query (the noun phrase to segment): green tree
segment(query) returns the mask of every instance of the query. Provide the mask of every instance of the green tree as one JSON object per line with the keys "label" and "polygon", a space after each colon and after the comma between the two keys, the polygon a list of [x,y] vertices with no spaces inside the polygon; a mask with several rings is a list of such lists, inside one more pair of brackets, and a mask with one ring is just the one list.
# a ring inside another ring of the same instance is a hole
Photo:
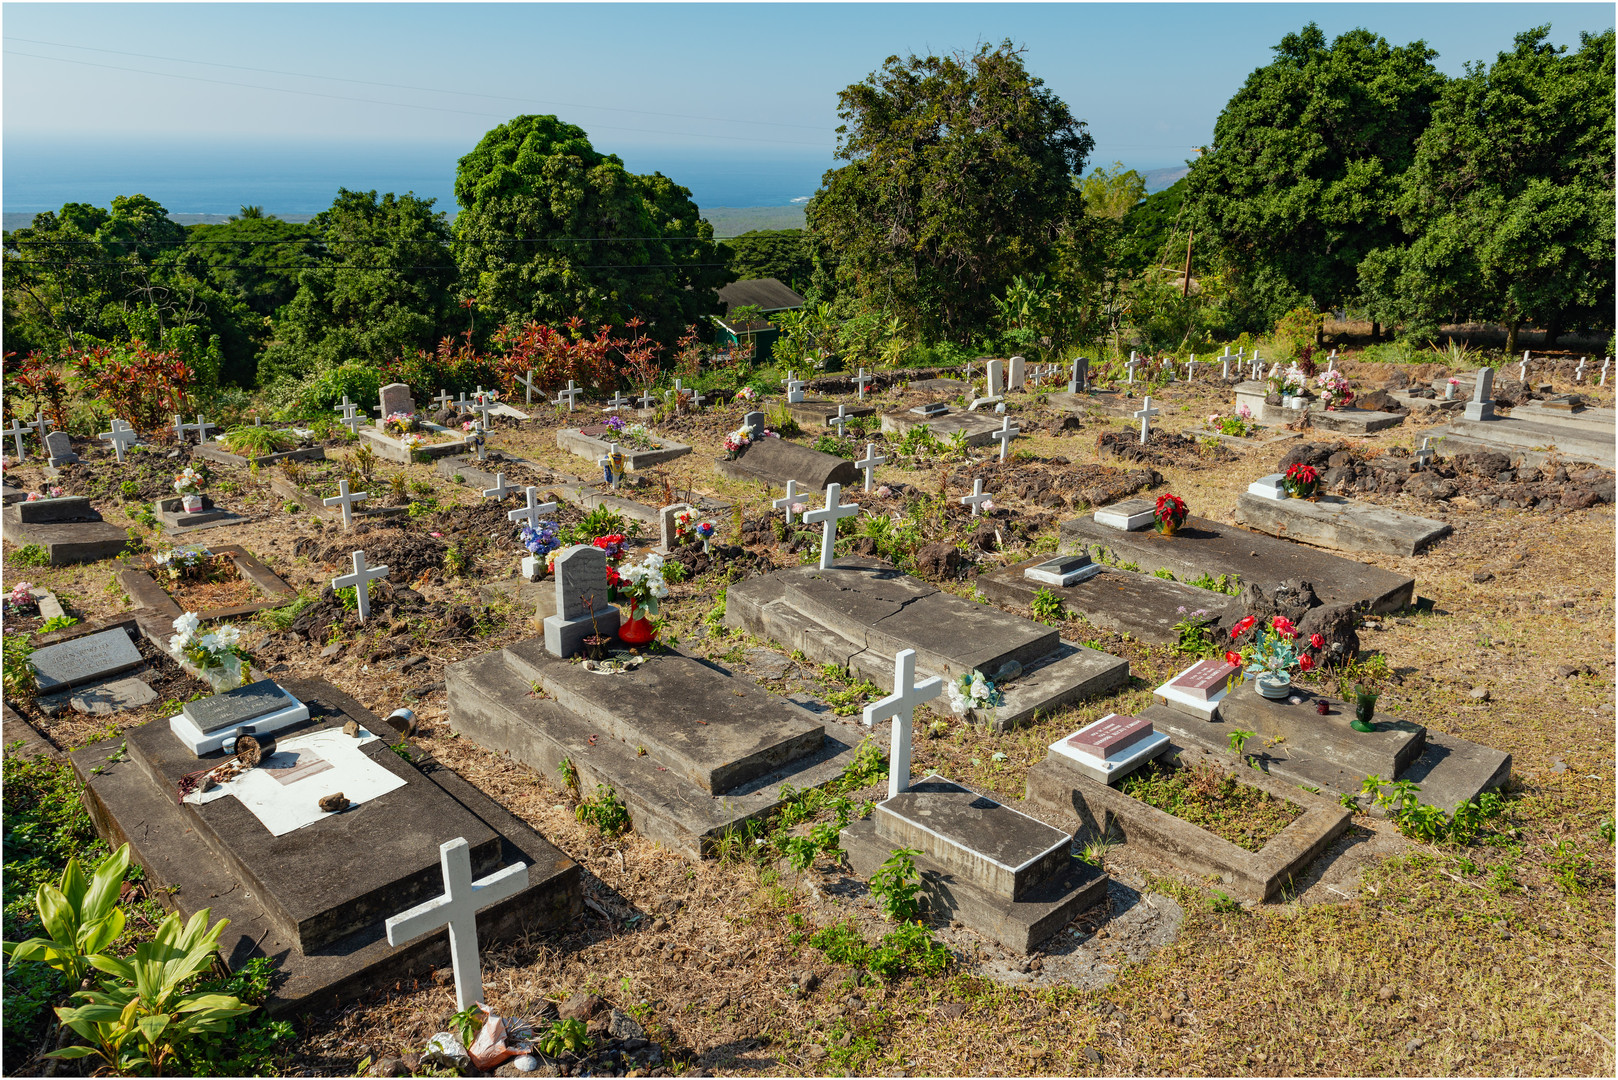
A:
{"label": "green tree", "polygon": [[1111,170],[1098,166],[1077,183],[1085,213],[1090,216],[1113,221],[1121,221],[1145,196],[1145,180],[1137,171],[1125,169],[1121,162],[1115,162]]}
{"label": "green tree", "polygon": [[1407,332],[1432,333],[1443,318],[1459,313],[1500,322],[1507,327],[1506,355],[1516,354],[1518,328],[1526,323],[1546,327],[1550,339],[1574,323],[1610,330],[1613,324],[1614,268],[1614,32],[1582,36],[1579,49],[1571,54],[1546,42],[1550,27],[1542,26],[1517,35],[1513,51],[1500,53],[1492,65],[1474,64],[1445,88],[1406,177],[1398,207],[1409,243],[1389,245],[1373,253],[1361,270],[1362,285],[1376,312],[1407,323]]}
{"label": "green tree", "polygon": [[214,287],[244,303],[256,315],[266,319],[291,300],[299,287],[299,273],[324,257],[316,231],[311,225],[287,222],[272,216],[249,213],[257,207],[242,207],[243,214],[223,224],[198,224],[190,227],[185,252],[185,266],[191,272],[208,280]]}
{"label": "green tree", "polygon": [[323,265],[299,272],[297,292],[275,315],[274,340],[267,346],[259,367],[259,382],[300,381],[351,360],[377,366],[423,349],[432,349],[454,326],[458,311],[453,294],[457,276],[444,214],[431,209],[435,200],[388,193],[379,198],[374,190],[362,193],[340,188],[332,206],[309,222],[319,241]]}
{"label": "green tree", "polygon": [[1081,199],[1071,179],[1081,171],[1094,140],[1065,104],[1025,69],[1022,51],[1007,41],[996,47],[982,45],[972,56],[888,58],[879,72],[839,93],[839,156],[849,164],[827,172],[805,213],[820,247],[836,253],[835,278],[839,300],[860,311],[886,310],[924,338],[965,343],[991,325],[996,317],[995,301],[1019,274],[1039,274],[1053,262],[1052,246],[1081,214]]}
{"label": "green tree", "polygon": [[499,325],[560,324],[576,316],[588,324],[622,325],[638,316],[651,337],[666,343],[676,340],[685,327],[719,311],[716,289],[735,278],[725,267],[726,256],[687,190],[659,173],[640,175],[627,172],[620,158],[595,151],[583,130],[551,116],[524,115],[492,130],[459,163],[454,193],[461,208],[453,226],[463,290],[473,294],[491,332]]}
{"label": "green tree", "polygon": [[1408,169],[1445,79],[1430,63],[1436,54],[1421,40],[1398,48],[1365,29],[1350,30],[1329,44],[1313,22],[1275,47],[1275,61],[1253,72],[1227,104],[1216,123],[1213,145],[1191,166],[1188,183],[1197,236],[1219,245],[1225,264],[1243,268],[1267,322],[1306,302],[1318,310],[1345,305],[1359,292],[1358,266],[1367,253],[1403,240],[1392,211],[1402,174]]}
{"label": "green tree", "polygon": [[773,277],[803,295],[810,286],[814,269],[811,234],[806,229],[782,229],[778,230],[754,230],[720,242],[731,252],[731,267],[740,281]]}

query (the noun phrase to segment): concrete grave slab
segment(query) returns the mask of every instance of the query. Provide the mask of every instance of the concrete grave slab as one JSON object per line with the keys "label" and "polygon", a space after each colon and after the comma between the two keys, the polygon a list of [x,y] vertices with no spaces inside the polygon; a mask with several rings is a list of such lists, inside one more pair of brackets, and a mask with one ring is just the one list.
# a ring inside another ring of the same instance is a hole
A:
{"label": "concrete grave slab", "polygon": [[1095,510],[1092,516],[1094,521],[1109,528],[1127,532],[1153,528],[1155,521],[1155,500],[1136,498],[1113,503]]}
{"label": "concrete grave slab", "polygon": [[1207,611],[1218,628],[1228,630],[1245,612],[1237,598],[1148,575],[1102,567],[1096,575],[1068,587],[1047,585],[1024,578],[1023,571],[1044,561],[1036,558],[979,577],[975,584],[979,594],[999,605],[1012,609],[1029,608],[1038,589],[1047,588],[1062,599],[1064,609],[1084,616],[1087,621],[1100,629],[1127,634],[1152,643],[1167,644],[1179,641],[1174,626],[1183,617],[1179,609]]}
{"label": "concrete grave slab", "polygon": [[161,499],[156,504],[155,515],[162,524],[164,533],[170,536],[177,536],[212,528],[244,522],[248,520],[245,516],[217,507],[209,496],[203,494],[201,511],[193,512],[184,511],[182,498],[178,496]]}
{"label": "concrete grave slab", "polygon": [[22,524],[44,524],[70,522],[87,522],[100,520],[100,515],[92,509],[88,498],[83,496],[61,496],[30,501],[19,501],[15,508],[15,518]]}
{"label": "concrete grave slab", "polygon": [[962,380],[946,378],[930,378],[909,382],[909,389],[947,397],[967,393],[970,384]]}
{"label": "concrete grave slab", "polygon": [[1191,515],[1174,537],[1164,537],[1154,531],[1125,532],[1099,525],[1089,517],[1072,518],[1060,527],[1060,549],[1063,553],[1104,547],[1120,559],[1138,563],[1146,574],[1164,567],[1183,580],[1203,576],[1238,575],[1243,582],[1272,586],[1286,580],[1299,578],[1311,582],[1322,603],[1353,603],[1373,613],[1391,612],[1409,606],[1414,600],[1414,579],[1296,544]]}
{"label": "concrete grave slab", "polygon": [[65,690],[127,671],[144,663],[137,646],[124,629],[112,629],[95,634],[35,650],[29,658],[39,690],[46,693]]}
{"label": "concrete grave slab", "polygon": [[[638,471],[691,453],[691,446],[655,436],[650,438],[657,446],[650,450],[634,450],[620,445],[627,471]],[[611,452],[611,439],[586,432],[594,429],[564,428],[557,431],[556,441],[559,447],[590,461],[592,465]],[[598,425],[604,435],[611,430]]]}
{"label": "concrete grave slab", "polygon": [[[276,837],[233,796],[199,805],[175,803],[178,778],[198,766],[159,721],[72,755],[93,822],[110,844],[129,841],[149,878],[186,917],[205,906],[231,921],[220,949],[232,969],[259,955],[275,957],[278,975],[266,1006],[272,1015],[287,1015],[385,987],[448,964],[447,938],[443,932],[395,949],[386,944],[382,920],[442,889],[436,844],[463,835],[472,845],[475,870],[485,872],[517,860],[530,864],[529,889],[479,913],[479,938],[490,943],[568,926],[583,908],[578,867],[533,831],[441,765],[424,774],[387,748],[400,734],[327,683],[288,683],[312,709],[302,731],[338,730],[350,719],[383,737],[360,748],[375,765],[405,781],[394,791]],[[127,741],[127,757],[114,753]]]}
{"label": "concrete grave slab", "polygon": [[1108,837],[1142,850],[1195,881],[1215,877],[1226,891],[1241,901],[1262,902],[1273,898],[1323,852],[1348,826],[1353,814],[1331,800],[1251,770],[1241,769],[1229,756],[1176,747],[1180,765],[1215,764],[1244,784],[1301,807],[1304,812],[1255,853],[1249,851],[1194,824],[1164,812],[1088,776],[1072,762],[1059,756],[1049,757],[1028,771],[1028,801],[1074,824],[1079,841]]}
{"label": "concrete grave slab", "polygon": [[794,481],[804,490],[824,491],[830,483],[837,483],[846,489],[859,486],[860,474],[851,460],[815,450],[810,447],[779,438],[766,438],[755,442],[746,447],[736,459],[717,459],[714,466],[720,474],[732,479],[746,481],[762,481],[775,486],[784,486],[789,480]]}
{"label": "concrete grave slab", "polygon": [[157,699],[156,691],[142,679],[130,676],[83,685],[67,693],[36,698],[36,704],[46,715],[55,716],[68,709],[84,715],[105,716],[137,709]]}
{"label": "concrete grave slab", "polygon": [[[127,531],[104,521],[99,513],[89,506],[88,501],[70,497],[59,500],[37,500],[33,503],[17,502],[0,510],[5,539],[19,547],[34,544],[44,548],[53,566],[98,561],[119,555],[129,543]],[[47,506],[54,502],[72,503],[67,509],[77,513],[77,508],[83,507],[84,516],[73,520],[37,521],[25,520],[23,514],[59,514],[67,511]]]}
{"label": "concrete grave slab", "polygon": [[1006,900],[1020,899],[1071,860],[1071,835],[934,774],[880,803],[875,808],[877,833],[897,846],[921,850],[959,876]]}
{"label": "concrete grave slab", "polygon": [[1597,465],[1610,470],[1618,466],[1618,449],[1612,435],[1585,431],[1575,427],[1546,423],[1544,417],[1521,421],[1513,416],[1484,421],[1460,420],[1432,433],[1435,447],[1441,456],[1452,457],[1457,454],[1484,450],[1502,453],[1510,458],[1514,467],[1543,465],[1553,454],[1562,461]]}
{"label": "concrete grave slab", "polygon": [[1354,408],[1331,410],[1317,408],[1309,410],[1309,421],[1312,428],[1348,435],[1366,436],[1402,425],[1406,417],[1400,414]]}
{"label": "concrete grave slab", "polygon": [[985,413],[959,412],[952,411],[932,417],[920,417],[907,412],[883,414],[881,424],[882,432],[901,437],[913,428],[922,426],[947,443],[951,442],[958,433],[965,434],[967,446],[986,446],[994,441],[994,432],[1000,430],[1002,421],[998,418]]}
{"label": "concrete grave slab", "polygon": [[436,439],[410,450],[399,438],[376,427],[360,427],[357,433],[367,441],[377,454],[387,460],[408,465],[416,460],[416,455],[431,459],[467,452],[466,443],[462,432],[432,423],[420,422],[420,430],[431,439]]}
{"label": "concrete grave slab", "polygon": [[1235,510],[1236,522],[1247,528],[1331,550],[1410,557],[1420,553],[1454,530],[1450,524],[1350,499],[1322,494],[1315,501],[1293,498],[1277,500],[1244,493],[1238,494]]}
{"label": "concrete grave slab", "polygon": [[326,459],[325,448],[321,446],[304,447],[262,455],[247,456],[234,453],[217,441],[208,441],[200,444],[192,449],[192,455],[207,460],[244,467],[256,466],[261,468],[287,461],[317,461]]}
{"label": "concrete grave slab", "polygon": [[870,417],[877,411],[873,405],[846,401],[836,402],[806,398],[804,401],[786,404],[787,411],[806,431],[817,434],[827,428],[829,419],[838,415],[840,406],[846,418]]}
{"label": "concrete grave slab", "polygon": [[[223,608],[208,609],[197,613],[203,622],[239,617],[284,605],[297,596],[297,591],[276,574],[270,568],[240,545],[211,545],[208,550],[215,554],[228,556],[243,579],[247,580],[265,596],[264,600]],[[149,612],[171,619],[181,615],[181,609],[152,574],[153,563],[149,556],[142,555],[126,561],[117,573],[119,583],[129,595],[137,612]]]}

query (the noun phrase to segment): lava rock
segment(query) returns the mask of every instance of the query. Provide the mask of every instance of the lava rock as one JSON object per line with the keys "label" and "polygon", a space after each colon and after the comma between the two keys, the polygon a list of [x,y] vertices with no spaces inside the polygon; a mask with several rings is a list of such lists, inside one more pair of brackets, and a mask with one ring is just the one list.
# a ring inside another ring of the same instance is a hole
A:
{"label": "lava rock", "polygon": [[592,994],[574,993],[556,1009],[560,1018],[587,1021],[597,1014],[605,1003],[601,997]]}
{"label": "lava rock", "polygon": [[946,542],[939,542],[921,547],[917,552],[915,558],[918,573],[924,577],[936,579],[954,576],[960,565],[960,552],[954,545]]}

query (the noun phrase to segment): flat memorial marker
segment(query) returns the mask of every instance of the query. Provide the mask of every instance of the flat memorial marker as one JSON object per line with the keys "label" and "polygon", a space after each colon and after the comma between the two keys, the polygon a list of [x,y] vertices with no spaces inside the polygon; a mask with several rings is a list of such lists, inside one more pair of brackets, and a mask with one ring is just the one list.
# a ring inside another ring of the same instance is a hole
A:
{"label": "flat memorial marker", "polygon": [[1228,680],[1240,671],[1239,667],[1221,660],[1203,660],[1182,672],[1173,679],[1155,690],[1154,694],[1170,704],[1176,704],[1211,721],[1217,711],[1218,703],[1225,695]]}
{"label": "flat memorial marker", "polygon": [[1277,501],[1284,500],[1290,497],[1284,485],[1285,475],[1281,473],[1273,473],[1265,476],[1251,483],[1246,491],[1252,495]]}
{"label": "flat memorial marker", "polygon": [[1155,512],[1155,502],[1147,499],[1130,499],[1111,504],[1095,511],[1093,517],[1098,524],[1125,531],[1137,531],[1150,527],[1153,523]]}
{"label": "flat memorial marker", "polygon": [[287,707],[291,697],[271,679],[265,679],[205,698],[185,703],[181,713],[201,732],[206,734],[228,726],[238,726]]}
{"label": "flat memorial marker", "polygon": [[1152,720],[1137,717],[1108,714],[1065,739],[1050,744],[1050,751],[1075,765],[1082,773],[1101,783],[1112,784],[1141,765],[1159,756],[1168,746],[1170,738],[1167,734],[1155,732]]}
{"label": "flat memorial marker", "polygon": [[1058,557],[1028,568],[1023,573],[1024,579],[1045,584],[1066,587],[1079,583],[1100,573],[1101,566],[1093,562],[1087,553]]}
{"label": "flat memorial marker", "polygon": [[38,649],[29,656],[39,690],[46,693],[66,689],[134,668],[144,662],[137,647],[123,628],[115,628]]}

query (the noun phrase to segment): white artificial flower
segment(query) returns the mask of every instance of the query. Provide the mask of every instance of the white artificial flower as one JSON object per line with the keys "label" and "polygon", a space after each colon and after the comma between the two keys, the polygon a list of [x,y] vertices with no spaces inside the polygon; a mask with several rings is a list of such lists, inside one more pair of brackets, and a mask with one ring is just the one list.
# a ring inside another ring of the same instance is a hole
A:
{"label": "white artificial flower", "polygon": [[172,627],[183,637],[189,638],[201,626],[201,620],[195,613],[187,612],[173,621]]}

